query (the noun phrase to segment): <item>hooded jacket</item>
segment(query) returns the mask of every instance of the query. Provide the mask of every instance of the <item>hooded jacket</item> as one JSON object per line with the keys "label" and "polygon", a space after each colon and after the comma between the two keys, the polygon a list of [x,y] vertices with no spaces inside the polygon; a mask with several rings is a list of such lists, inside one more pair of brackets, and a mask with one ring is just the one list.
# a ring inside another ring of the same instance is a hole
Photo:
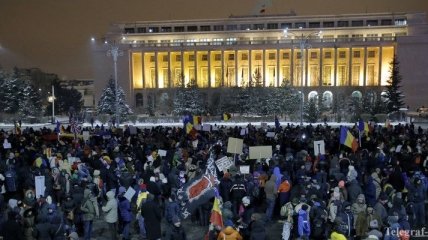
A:
{"label": "hooded jacket", "polygon": [[117,201],[115,198],[113,190],[106,193],[108,201],[105,206],[102,207],[103,212],[105,212],[105,221],[108,223],[113,223],[117,222],[118,218],[118,212],[117,210],[118,206]]}
{"label": "hooded jacket", "polygon": [[83,213],[83,221],[92,221],[94,220],[95,216],[99,216],[98,206],[97,204],[97,200],[91,196],[91,192],[89,189],[85,189],[84,192],[84,197],[83,204],[81,205],[80,209]]}
{"label": "hooded jacket", "polygon": [[266,182],[264,191],[265,189],[266,198],[272,200],[274,200],[276,197],[277,192],[276,179],[277,178],[276,175],[271,175],[271,178]]}
{"label": "hooded jacket", "polygon": [[301,209],[300,209],[298,213],[298,232],[300,237],[306,236],[309,237],[311,233],[309,217],[308,218],[308,214],[305,210]]}
{"label": "hooded jacket", "polygon": [[243,239],[241,235],[240,235],[238,231],[236,231],[233,227],[229,226],[228,226],[220,232],[218,236],[217,240],[241,240]]}
{"label": "hooded jacket", "polygon": [[[358,197],[356,202],[352,204],[352,206],[351,208],[354,215],[354,216],[358,216],[359,213],[364,212],[366,211],[367,205],[365,201],[365,196],[362,194],[361,193]],[[362,201],[360,204],[359,199],[363,200]]]}

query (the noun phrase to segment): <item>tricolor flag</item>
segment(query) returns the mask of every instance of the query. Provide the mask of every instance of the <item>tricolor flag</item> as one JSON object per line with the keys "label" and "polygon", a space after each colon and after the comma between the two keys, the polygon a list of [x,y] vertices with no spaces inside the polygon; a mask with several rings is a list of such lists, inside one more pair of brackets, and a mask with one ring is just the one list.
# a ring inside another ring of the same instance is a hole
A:
{"label": "tricolor flag", "polygon": [[221,214],[220,203],[220,196],[217,189],[215,189],[215,196],[212,211],[211,210],[210,223],[214,226],[219,226],[223,227],[222,212]]}
{"label": "tricolor flag", "polygon": [[229,113],[223,113],[222,118],[223,121],[227,121],[231,118],[231,114]]}
{"label": "tricolor flag", "polygon": [[341,127],[340,132],[340,144],[342,144],[352,149],[354,153],[358,148],[358,143],[355,137],[351,134],[347,128],[343,127]]}
{"label": "tricolor flag", "polygon": [[363,121],[363,120],[360,119],[359,122],[358,128],[361,134],[361,132],[364,132],[366,134],[368,134],[369,130],[369,128],[368,123]]}

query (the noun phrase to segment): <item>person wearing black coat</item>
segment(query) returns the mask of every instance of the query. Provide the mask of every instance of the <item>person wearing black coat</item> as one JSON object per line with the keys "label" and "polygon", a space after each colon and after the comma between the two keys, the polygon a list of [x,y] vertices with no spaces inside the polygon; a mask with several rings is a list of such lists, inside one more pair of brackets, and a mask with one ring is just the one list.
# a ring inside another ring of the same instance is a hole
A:
{"label": "person wearing black coat", "polygon": [[258,214],[254,213],[253,213],[251,217],[252,220],[249,226],[250,234],[250,240],[266,240],[266,234],[265,223],[260,220],[260,216]]}
{"label": "person wearing black coat", "polygon": [[49,222],[47,218],[48,217],[41,217],[36,225],[34,230],[33,233],[33,237],[39,240],[52,240],[53,228],[51,224]]}
{"label": "person wearing black coat", "polygon": [[144,219],[145,223],[147,238],[150,240],[156,240],[161,239],[161,211],[158,204],[154,200],[154,196],[151,194],[149,194],[146,201],[141,205],[141,214]]}
{"label": "person wearing black coat", "polygon": [[18,213],[14,211],[10,211],[9,213],[8,211],[8,220],[3,224],[1,233],[0,234],[3,238],[1,239],[8,240],[24,240],[24,231],[23,227],[19,224],[17,218],[18,220],[19,215]]}

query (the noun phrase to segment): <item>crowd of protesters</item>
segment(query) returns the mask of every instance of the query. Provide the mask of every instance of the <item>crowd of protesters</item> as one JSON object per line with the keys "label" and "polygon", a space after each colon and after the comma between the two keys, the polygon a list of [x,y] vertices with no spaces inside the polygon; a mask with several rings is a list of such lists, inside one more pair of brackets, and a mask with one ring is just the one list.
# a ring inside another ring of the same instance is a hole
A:
{"label": "crowd of protesters", "polygon": [[[361,137],[359,150],[354,152],[339,143],[340,129],[324,125],[299,127],[290,125],[268,129],[249,125],[243,136],[240,127],[220,127],[214,131],[201,131],[188,134],[182,128],[168,127],[154,127],[150,129],[136,129],[135,133],[128,127],[121,129],[98,127],[85,129],[91,133],[89,140],[56,137],[52,129],[34,130],[28,127],[18,134],[1,130],[0,138],[10,143],[10,148],[6,145],[1,149],[0,170],[0,235],[5,239],[94,239],[93,221],[103,221],[108,239],[130,239],[133,235],[141,239],[189,239],[181,224],[184,220],[177,191],[188,183],[204,174],[210,152],[215,151],[215,157],[230,156],[235,164],[226,171],[216,171],[219,182],[216,187],[221,198],[222,224],[213,224],[210,220],[214,199],[203,203],[189,216],[190,221],[206,227],[206,234],[200,239],[218,240],[309,239],[376,239],[401,240],[417,234],[423,235],[426,223],[428,156],[427,132],[412,125],[375,126]],[[267,159],[249,159],[249,146],[272,146],[273,156]],[[243,154],[229,154],[226,150],[229,137],[244,139]],[[325,154],[314,155],[314,140],[325,140]],[[39,176],[44,176],[44,194],[36,195],[35,179]],[[276,236],[266,232],[269,224],[280,224],[283,231]],[[250,165],[250,173],[240,173],[240,165]],[[360,135],[356,124],[351,130],[354,136]],[[131,199],[127,194],[131,187],[136,192]],[[266,137],[266,131],[276,132],[274,137]],[[159,150],[166,150],[166,155],[160,156]]]}

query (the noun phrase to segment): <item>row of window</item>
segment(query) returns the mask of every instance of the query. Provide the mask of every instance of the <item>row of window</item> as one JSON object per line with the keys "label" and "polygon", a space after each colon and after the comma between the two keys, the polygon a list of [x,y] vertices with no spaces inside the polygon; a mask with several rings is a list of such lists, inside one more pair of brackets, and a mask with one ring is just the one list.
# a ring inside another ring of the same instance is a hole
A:
{"label": "row of window", "polygon": [[323,28],[346,27],[378,26],[388,26],[393,25],[400,26],[407,25],[407,19],[375,19],[371,20],[346,20],[317,22],[287,22],[279,23],[275,22],[267,23],[243,24],[212,25],[171,26],[164,26],[134,27],[124,27],[124,34],[143,33],[175,32],[191,32],[222,31],[251,30],[280,29],[285,29],[316,28]]}
{"label": "row of window", "polygon": [[[373,50],[369,50],[367,53],[367,58],[375,58],[377,52]],[[347,51],[338,51],[338,58],[345,59],[347,55]],[[353,58],[361,58],[361,51],[356,50],[352,52]],[[276,60],[276,53],[267,53],[268,60]],[[328,51],[324,53],[324,59],[332,59],[332,52]],[[314,59],[318,59],[318,52],[310,52],[309,58]],[[235,54],[227,54],[227,60],[231,61],[235,61]],[[290,53],[285,51],[282,55],[282,59],[290,59]],[[262,53],[255,53],[255,60],[262,60]],[[195,54],[188,54],[188,61],[195,61]],[[208,61],[208,54],[201,54],[201,61]],[[221,54],[214,54],[214,61],[221,61]],[[240,60],[248,60],[248,53],[243,53]],[[175,61],[179,62],[182,60],[181,55],[177,54],[179,55],[175,55]],[[169,56],[165,55],[161,57],[163,62],[168,62],[168,57]],[[150,58],[150,62],[155,62],[155,56],[151,55]],[[297,60],[301,58],[301,53],[297,52],[296,56]]]}

